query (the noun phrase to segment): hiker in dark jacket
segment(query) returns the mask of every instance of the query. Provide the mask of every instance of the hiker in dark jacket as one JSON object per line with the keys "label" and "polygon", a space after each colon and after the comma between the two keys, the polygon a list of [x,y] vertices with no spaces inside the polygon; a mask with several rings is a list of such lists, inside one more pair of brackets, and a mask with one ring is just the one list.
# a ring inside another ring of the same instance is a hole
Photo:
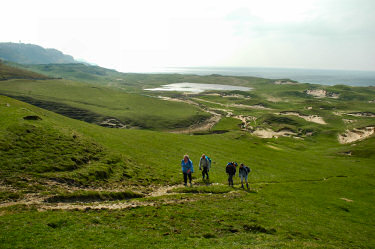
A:
{"label": "hiker in dark jacket", "polygon": [[248,180],[248,175],[250,172],[251,171],[249,167],[246,166],[242,163],[241,162],[239,169],[239,176],[241,180],[241,188],[244,188],[243,181],[245,180],[247,188],[248,189],[249,189]]}
{"label": "hiker in dark jacket", "polygon": [[208,173],[210,169],[211,163],[208,157],[204,154],[202,154],[202,155],[199,162],[199,170],[202,170],[202,178],[203,182],[205,180],[205,176],[207,176],[207,180],[209,180],[209,176]]}
{"label": "hiker in dark jacket", "polygon": [[229,186],[233,186],[233,176],[235,175],[236,171],[235,163],[233,162],[229,162],[226,167],[226,172],[228,175],[228,182]]}
{"label": "hiker in dark jacket", "polygon": [[192,161],[190,160],[188,155],[185,155],[182,161],[181,162],[182,169],[184,180],[184,185],[187,186],[187,178],[189,178],[190,187],[191,185],[192,187],[192,173],[194,172],[193,165]]}

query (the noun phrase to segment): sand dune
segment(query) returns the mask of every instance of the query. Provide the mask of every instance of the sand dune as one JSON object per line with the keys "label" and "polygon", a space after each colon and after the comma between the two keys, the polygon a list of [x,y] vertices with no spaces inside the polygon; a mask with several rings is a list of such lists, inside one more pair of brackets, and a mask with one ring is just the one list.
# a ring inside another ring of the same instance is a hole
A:
{"label": "sand dune", "polygon": [[283,115],[290,115],[299,117],[305,119],[307,121],[316,123],[321,124],[326,124],[326,123],[323,118],[317,115],[304,115],[297,112],[289,111],[291,112],[282,112],[278,114]]}
{"label": "sand dune", "polygon": [[287,137],[296,135],[297,134],[289,130],[283,130],[277,131],[277,132],[270,129],[256,129],[252,134],[261,138],[273,138],[273,137],[277,138],[283,136],[287,136]]}
{"label": "sand dune", "polygon": [[336,99],[339,98],[339,94],[330,92],[325,91],[327,90],[319,89],[309,89],[311,90],[306,90],[306,94],[313,96],[317,98],[322,98],[327,97]]}
{"label": "sand dune", "polygon": [[338,139],[341,144],[345,144],[350,143],[357,141],[363,140],[369,137],[374,134],[375,130],[375,127],[373,126],[367,126],[369,127],[359,128],[355,128],[352,130],[348,130],[344,133],[343,134],[339,134]]}

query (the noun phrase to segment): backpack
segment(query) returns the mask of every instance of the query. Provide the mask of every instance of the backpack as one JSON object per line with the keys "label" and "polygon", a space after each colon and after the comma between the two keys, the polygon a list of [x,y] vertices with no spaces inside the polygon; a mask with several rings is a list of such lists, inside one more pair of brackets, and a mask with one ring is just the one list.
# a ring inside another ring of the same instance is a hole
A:
{"label": "backpack", "polygon": [[246,165],[245,168],[248,174],[249,173],[251,172],[251,169],[248,167]]}
{"label": "backpack", "polygon": [[210,168],[211,164],[211,160],[208,156],[204,156],[206,157],[206,160],[208,160],[209,166]]}

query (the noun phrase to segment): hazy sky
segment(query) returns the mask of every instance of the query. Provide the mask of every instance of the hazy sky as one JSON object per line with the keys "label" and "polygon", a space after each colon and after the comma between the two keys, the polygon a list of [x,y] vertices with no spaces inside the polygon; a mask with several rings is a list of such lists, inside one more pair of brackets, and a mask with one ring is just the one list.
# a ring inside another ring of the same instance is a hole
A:
{"label": "hazy sky", "polygon": [[241,66],[334,69],[375,70],[375,0],[232,0],[224,1],[196,0],[146,1],[142,0],[122,1],[107,0],[103,1],[93,0],[88,1],[70,0],[58,1],[44,0],[1,0],[0,28],[0,41],[31,43],[45,47],[58,49],[77,58],[81,58],[98,65],[123,71],[146,71],[153,67],[178,66]]}

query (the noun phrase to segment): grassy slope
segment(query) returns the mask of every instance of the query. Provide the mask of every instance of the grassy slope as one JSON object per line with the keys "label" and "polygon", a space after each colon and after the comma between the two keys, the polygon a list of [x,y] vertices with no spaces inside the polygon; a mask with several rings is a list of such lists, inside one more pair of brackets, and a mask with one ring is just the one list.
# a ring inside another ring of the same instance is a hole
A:
{"label": "grassy slope", "polygon": [[22,68],[15,67],[5,64],[0,60],[0,80],[17,79],[48,79],[48,77],[42,74],[29,71],[21,69]]}
{"label": "grassy slope", "polygon": [[[197,171],[194,176],[200,182],[196,162],[203,151],[213,159],[211,178],[214,182],[226,183],[224,168],[227,161],[235,160],[249,165],[252,169],[250,180],[253,192],[242,191],[228,193],[228,188],[219,186],[193,188],[188,194],[163,197],[158,199],[190,199],[194,201],[181,204],[163,205],[114,211],[56,211],[38,212],[34,207],[16,206],[0,209],[0,226],[4,228],[0,233],[0,241],[3,248],[26,247],[32,243],[35,247],[131,247],[209,247],[228,248],[261,247],[293,248],[310,247],[339,248],[371,248],[375,246],[373,237],[375,221],[374,214],[374,136],[354,146],[337,144],[337,133],[348,128],[373,124],[373,119],[331,115],[333,111],[374,111],[374,107],[366,102],[375,96],[372,88],[354,88],[339,86],[325,88],[341,94],[341,99],[315,99],[305,95],[302,91],[318,86],[306,84],[280,86],[263,79],[243,77],[164,75],[147,75],[127,74],[134,81],[146,85],[157,85],[166,80],[175,81],[216,82],[253,86],[255,90],[248,93],[252,99],[233,99],[214,96],[199,96],[200,98],[228,104],[261,104],[274,109],[269,111],[234,108],[235,114],[244,114],[258,117],[258,125],[278,129],[284,126],[314,130],[316,134],[301,141],[288,138],[270,139],[260,139],[238,130],[237,121],[231,118],[224,119],[213,129],[233,131],[224,134],[192,136],[141,130],[129,130],[109,129],[67,118],[0,95],[0,110],[1,183],[12,187],[12,193],[5,191],[0,192],[1,199],[17,199],[29,193],[57,193],[56,198],[76,198],[76,195],[106,200],[119,199],[130,194],[108,192],[59,193],[57,189],[45,185],[45,180],[50,179],[83,185],[106,187],[177,183],[182,181],[179,162],[183,154],[188,153],[193,160]],[[115,110],[100,109],[111,105],[139,103],[137,98],[121,103],[122,92],[95,86],[54,80],[45,85],[40,81],[9,81],[2,85],[6,91],[20,93],[46,100],[56,100],[82,108],[92,106],[90,110],[115,114]],[[324,117],[328,125],[312,124],[295,117],[280,120],[275,118],[274,111],[297,110],[307,114],[318,114]],[[39,115],[43,120],[27,121],[22,118],[28,115]],[[358,121],[353,124],[344,124],[341,118],[350,118]],[[276,103],[265,99],[270,95],[283,99]],[[101,96],[102,107],[91,101]],[[349,150],[353,152],[352,158],[340,153]],[[312,105],[312,110],[300,109]],[[354,202],[347,202],[341,198],[350,199]],[[172,114],[170,109],[163,114]],[[117,96],[113,100],[106,96]]]}
{"label": "grassy slope", "polygon": [[14,64],[17,66],[22,68],[54,77],[58,77],[70,80],[77,81],[92,83],[101,83],[105,84],[111,81],[120,81],[121,77],[123,74],[113,70],[100,67],[76,63],[72,64],[48,64],[30,65],[26,65]]}
{"label": "grassy slope", "polygon": [[243,85],[246,86],[250,80],[250,82],[259,84],[267,82],[274,82],[272,80],[254,77],[236,77],[215,75],[207,76],[188,75],[178,74],[149,74],[127,73],[123,73],[113,70],[95,66],[80,64],[59,64],[23,65],[7,62],[7,63],[11,65],[47,75],[53,77],[59,77],[70,80],[91,83],[100,83],[112,86],[138,91],[143,88],[153,87],[171,83],[182,82],[212,83],[219,84]]}
{"label": "grassy slope", "polygon": [[[30,146],[41,151],[38,146],[53,147],[38,154],[33,154],[34,163],[29,166],[30,170],[17,171],[2,163],[2,172],[7,172],[6,178],[18,177],[40,179],[51,177],[86,182],[87,174],[81,172],[107,170],[107,177],[93,177],[88,183],[97,185],[118,184],[124,181],[131,184],[174,183],[181,181],[179,161],[184,153],[189,153],[195,164],[203,151],[213,159],[211,178],[214,182],[226,183],[224,168],[227,161],[234,160],[248,164],[252,169],[250,180],[257,193],[242,192],[215,196],[195,194],[189,194],[180,198],[197,198],[194,202],[156,207],[143,207],[130,210],[108,211],[71,212],[65,211],[41,212],[23,207],[2,209],[0,240],[4,248],[23,247],[31,243],[36,247],[54,246],[81,247],[144,247],[152,244],[158,248],[190,246],[197,247],[232,247],[236,248],[251,247],[367,247],[372,248],[375,242],[371,236],[374,232],[374,183],[373,158],[370,152],[359,157],[346,157],[336,153],[347,148],[338,144],[335,137],[324,135],[303,141],[286,138],[262,140],[238,131],[217,135],[190,136],[149,131],[109,129],[66,118],[5,97],[1,97],[1,121],[1,142],[12,145],[11,151],[22,151]],[[85,153],[99,157],[95,163],[83,163],[74,168],[64,168],[60,171],[39,171],[40,163],[58,157],[72,154],[78,156],[82,147],[87,149]],[[31,154],[20,154],[16,157],[1,150],[3,162],[9,160],[11,165],[20,165]],[[22,116],[31,114],[41,116],[44,120],[34,121],[23,121]],[[32,125],[31,134],[40,134],[41,138],[30,138],[24,130]],[[77,134],[80,142],[69,144],[72,139],[71,134]],[[18,180],[12,186],[21,190],[26,186],[17,186]],[[366,143],[374,144],[375,138],[370,138]],[[355,202],[345,202],[342,197],[350,199]],[[18,134],[13,132],[15,128],[24,133]],[[15,137],[24,142],[14,143]],[[38,145],[31,141],[42,141]],[[119,159],[109,161],[107,157]],[[148,241],[142,240],[147,235]],[[364,146],[363,150],[372,148]],[[198,172],[194,175],[199,178]]]}
{"label": "grassy slope", "polygon": [[[42,102],[38,104],[53,111],[84,120],[91,114],[93,123],[99,123],[109,117],[113,117],[128,125],[138,127],[152,129],[169,129],[179,127],[186,127],[192,124],[208,117],[208,114],[196,108],[184,103],[171,103],[156,98],[135,94],[131,94],[118,90],[100,86],[61,80],[29,81],[31,80],[9,80],[0,83],[0,93],[23,98],[27,97],[29,102]],[[86,111],[81,115],[81,110]]]}

